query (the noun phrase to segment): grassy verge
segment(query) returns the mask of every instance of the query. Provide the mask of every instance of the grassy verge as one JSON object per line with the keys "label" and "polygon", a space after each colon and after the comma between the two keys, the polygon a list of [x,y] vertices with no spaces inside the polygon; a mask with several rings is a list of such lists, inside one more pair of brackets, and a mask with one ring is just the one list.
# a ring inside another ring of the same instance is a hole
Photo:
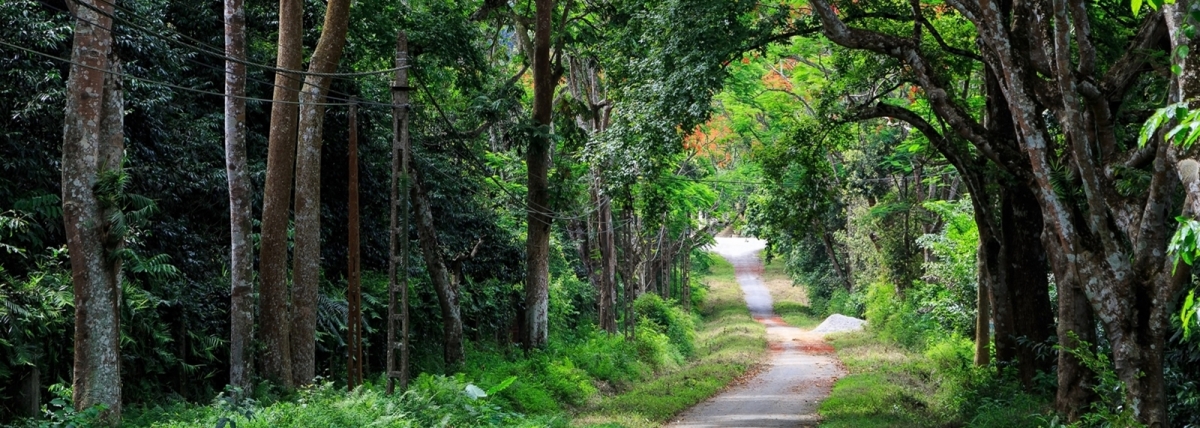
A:
{"label": "grassy verge", "polygon": [[805,329],[815,328],[821,322],[822,318],[811,310],[808,299],[807,288],[794,282],[787,273],[783,259],[778,258],[769,263],[764,265],[763,280],[772,297],[774,310],[784,321],[793,326]]}
{"label": "grassy verge", "polygon": [[830,397],[821,404],[822,427],[852,427],[856,428],[924,426],[933,427],[955,427],[959,426],[988,427],[1037,426],[1044,424],[1041,415],[1047,411],[1047,398],[1022,391],[1020,385],[1009,379],[998,379],[990,369],[973,367],[970,362],[970,341],[962,338],[949,338],[920,352],[891,343],[868,331],[829,335],[829,340],[850,374],[835,383]]}
{"label": "grassy verge", "polygon": [[723,259],[714,257],[710,275],[703,280],[709,288],[701,313],[703,321],[697,331],[696,344],[696,358],[675,370],[638,384],[626,392],[609,397],[578,415],[573,424],[579,426],[606,427],[654,427],[719,391],[763,358],[766,349],[765,328],[751,318],[743,300],[734,275],[733,267]]}

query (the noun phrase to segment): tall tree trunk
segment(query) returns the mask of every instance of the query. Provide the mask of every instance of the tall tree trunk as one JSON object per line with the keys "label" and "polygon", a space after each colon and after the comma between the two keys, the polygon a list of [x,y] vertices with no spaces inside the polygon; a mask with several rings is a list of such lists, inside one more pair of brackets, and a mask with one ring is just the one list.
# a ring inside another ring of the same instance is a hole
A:
{"label": "tall tree trunk", "polygon": [[251,221],[252,189],[247,169],[245,107],[246,67],[242,62],[246,58],[245,36],[245,17],[243,0],[224,0],[225,35],[225,50],[228,57],[225,67],[225,139],[226,167],[230,207],[230,270],[231,290],[230,313],[230,385],[247,392],[251,388],[253,324],[253,247],[251,241],[252,226]]}
{"label": "tall tree trunk", "polygon": [[683,303],[685,311],[690,313],[692,306],[692,297],[690,284],[691,252],[691,243],[688,241],[684,247],[681,264],[681,299]]}
{"label": "tall tree trunk", "polygon": [[[302,80],[299,74],[276,72],[268,142],[268,154],[261,226],[259,336],[264,348],[260,361],[264,377],[290,390],[293,386],[293,370],[289,330],[287,273],[288,239],[287,231],[293,179],[293,170],[296,152],[297,102]],[[302,36],[303,2],[299,0],[280,0],[279,29],[276,67],[285,70],[299,70],[302,65]]]}
{"label": "tall tree trunk", "polygon": [[616,318],[616,256],[614,227],[612,216],[611,199],[600,193],[598,199],[598,244],[600,248],[601,263],[600,272],[600,314],[601,328],[611,334],[615,334],[617,330]]}
{"label": "tall tree trunk", "polygon": [[300,104],[296,154],[295,199],[295,248],[293,271],[292,316],[290,330],[290,343],[293,362],[294,385],[306,385],[312,382],[315,375],[316,304],[318,295],[320,267],[320,174],[324,107],[331,78],[322,74],[335,73],[345,44],[348,27],[350,0],[330,0],[327,6],[321,37],[310,61],[309,72],[299,97]]}
{"label": "tall tree trunk", "polygon": [[348,207],[347,292],[347,384],[349,391],[363,383],[362,321],[361,300],[361,252],[360,229],[358,148],[357,133],[357,104],[350,106],[349,123],[348,164]]}
{"label": "tall tree trunk", "polygon": [[977,252],[977,317],[976,322],[974,363],[978,366],[988,365],[991,361],[991,334],[994,306],[992,302],[992,296],[997,288],[996,284],[1001,281],[998,272],[1000,244],[993,231],[986,221],[981,221],[980,216],[987,216],[986,212],[976,208],[975,215],[980,241]]}
{"label": "tall tree trunk", "polygon": [[618,256],[620,262],[618,267],[624,287],[624,325],[627,336],[632,335],[634,328],[634,318],[632,310],[633,302],[637,296],[637,290],[636,267],[638,263],[637,259],[639,252],[636,248],[634,241],[634,219],[631,206],[627,205],[621,212],[622,221],[621,232],[616,235],[620,244]]}
{"label": "tall tree trunk", "polygon": [[427,269],[437,294],[442,315],[443,330],[444,360],[448,368],[454,368],[462,363],[464,354],[463,341],[463,323],[460,311],[458,288],[441,253],[430,200],[424,188],[422,173],[413,165],[412,201],[416,214],[418,237]]}
{"label": "tall tree trunk", "polygon": [[[991,310],[990,301],[990,291],[986,286],[987,282],[980,281],[976,299],[976,304],[977,316],[975,326],[975,340],[974,357],[973,361],[976,366],[986,366],[991,363],[990,346],[991,342],[990,333]],[[980,251],[983,251],[983,245],[980,245]]]}
{"label": "tall tree trunk", "polygon": [[114,2],[84,1],[82,8],[70,2],[77,17],[71,54],[72,65],[68,76],[61,180],[64,223],[71,263],[75,313],[73,395],[76,410],[82,410],[97,405],[106,406],[100,417],[111,426],[119,423],[121,412],[121,389],[119,343],[120,337],[121,263],[116,253],[125,239],[111,229],[107,215],[119,207],[103,207],[94,187],[102,174],[120,173],[123,148],[123,101],[120,77],[105,71],[120,72],[113,54],[112,19]]}
{"label": "tall tree trunk", "polygon": [[[1096,344],[1096,330],[1091,307],[1073,271],[1064,268],[1068,264],[1063,260],[1057,259],[1063,255],[1056,251],[1048,251],[1055,278],[1058,300],[1057,334],[1060,346],[1067,349],[1075,349],[1083,343]],[[1067,422],[1075,422],[1088,408],[1094,397],[1093,389],[1093,373],[1083,366],[1081,362],[1069,352],[1059,351],[1057,358],[1057,387],[1055,405],[1057,413],[1065,418]],[[1052,248],[1053,234],[1047,230],[1041,235],[1045,247]]]}
{"label": "tall tree trunk", "polygon": [[550,67],[551,23],[555,0],[535,0],[536,16],[533,63],[534,85],[533,119],[542,129],[531,138],[526,154],[528,181],[526,264],[524,344],[528,348],[540,348],[545,346],[548,336],[549,241],[552,218],[549,205],[548,173],[550,162],[550,140],[547,134],[550,130],[553,92],[556,84],[552,79]]}
{"label": "tall tree trunk", "polygon": [[[1030,387],[1037,371],[1050,371],[1054,362],[1048,355],[1040,357],[1033,345],[1047,342],[1054,333],[1054,320],[1049,295],[1047,256],[1041,241],[1042,218],[1040,209],[1031,192],[1023,186],[1013,185],[1002,191],[1002,226],[1004,230],[1004,245],[1008,285],[1013,316],[1011,321],[1013,337],[1003,339],[997,334],[997,358],[1001,360],[999,352],[1001,342],[1007,342],[1006,348],[1012,350],[1017,363],[1019,378],[1025,386]],[[1021,344],[1022,339],[1028,343]]]}

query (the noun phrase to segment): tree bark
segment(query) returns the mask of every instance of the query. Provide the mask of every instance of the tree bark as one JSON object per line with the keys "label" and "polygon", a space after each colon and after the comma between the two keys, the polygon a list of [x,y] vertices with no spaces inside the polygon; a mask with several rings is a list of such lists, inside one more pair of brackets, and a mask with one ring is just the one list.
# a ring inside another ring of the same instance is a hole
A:
{"label": "tree bark", "polygon": [[535,0],[536,15],[533,62],[534,86],[533,117],[535,123],[542,128],[531,138],[526,154],[526,160],[528,173],[526,267],[524,345],[529,349],[545,347],[548,337],[549,240],[552,218],[549,203],[548,174],[550,162],[550,139],[551,113],[553,93],[556,84],[552,79],[550,67],[551,24],[555,0]]}
{"label": "tree bark", "polygon": [[1050,371],[1054,361],[1047,356],[1041,359],[1033,345],[1047,342],[1053,334],[1054,320],[1049,298],[1046,255],[1041,240],[1042,221],[1040,209],[1030,191],[1023,186],[1011,185],[1004,188],[1001,201],[1001,224],[1003,228],[1004,269],[1009,295],[1005,297],[1012,310],[1011,318],[1006,322],[1008,337],[1002,337],[998,326],[996,337],[997,361],[1016,361],[1019,378],[1025,387],[1031,387],[1037,371]]}
{"label": "tree bark", "polygon": [[353,390],[357,385],[363,384],[364,376],[362,363],[363,355],[362,349],[361,272],[361,257],[359,193],[358,145],[357,138],[357,103],[350,107],[349,123],[348,166],[348,214],[347,301],[348,305],[347,316],[347,385],[349,390]]}
{"label": "tree bark", "polygon": [[458,286],[453,280],[444,258],[439,244],[430,200],[423,186],[423,177],[419,170],[413,167],[412,201],[416,214],[416,222],[419,240],[426,266],[438,298],[442,315],[443,331],[444,360],[448,368],[458,367],[462,362],[464,356],[463,339],[463,323],[460,310]]}
{"label": "tree bark", "polygon": [[598,198],[598,244],[600,248],[601,263],[600,274],[600,293],[599,316],[602,330],[614,335],[617,331],[616,316],[616,266],[614,225],[612,219],[611,199],[601,193]]}
{"label": "tree bark", "polygon": [[[1047,251],[1055,277],[1059,309],[1058,314],[1057,333],[1060,346],[1066,349],[1076,349],[1083,342],[1095,345],[1096,341],[1096,329],[1091,307],[1073,271],[1064,267],[1069,265],[1063,260],[1058,260],[1062,256],[1059,252]],[[1058,353],[1057,384],[1055,403],[1056,412],[1070,422],[1078,421],[1094,397],[1094,374],[1089,370],[1074,356],[1065,350]],[[1047,230],[1041,235],[1046,247],[1050,247],[1053,239],[1053,233]]]}
{"label": "tree bark", "polygon": [[[259,329],[263,350],[261,361],[264,377],[290,390],[294,385],[289,325],[287,272],[289,207],[291,202],[294,163],[296,154],[296,136],[298,112],[296,103],[302,82],[301,75],[276,71],[268,141],[268,152],[261,227]],[[279,29],[276,67],[285,70],[300,70],[302,63],[302,34],[303,2],[299,0],[280,0]]]}
{"label": "tree bark", "polygon": [[226,168],[230,207],[230,276],[231,286],[230,319],[230,385],[247,392],[251,389],[253,348],[253,247],[251,241],[252,226],[251,221],[252,190],[247,168],[245,110],[246,66],[240,62],[246,59],[245,32],[245,17],[243,0],[224,0],[225,50],[228,57],[225,67],[225,138]]}
{"label": "tree bark", "polygon": [[991,362],[991,282],[988,275],[988,256],[989,246],[983,239],[983,234],[979,234],[979,246],[976,252],[976,264],[978,289],[976,293],[976,349],[974,349],[974,364],[979,367],[988,366]]}
{"label": "tree bark", "polygon": [[295,385],[308,385],[315,376],[316,303],[318,295],[320,271],[320,174],[324,109],[331,77],[322,74],[335,73],[345,44],[348,27],[350,0],[330,0],[327,6],[321,37],[310,61],[309,72],[299,97],[299,118],[297,139],[295,189],[295,250],[293,264],[294,283],[292,297],[292,316],[290,330],[290,342],[293,365],[293,381]]}
{"label": "tree bark", "polygon": [[106,214],[119,207],[104,207],[94,188],[102,173],[120,173],[123,148],[123,101],[120,78],[110,72],[120,72],[113,54],[112,19],[114,3],[83,0],[84,7],[73,6],[76,19],[66,102],[61,184],[64,224],[71,264],[75,312],[73,395],[76,411],[98,405],[106,407],[100,418],[109,425],[118,425],[121,416],[120,339],[121,263],[117,253],[125,239],[111,230]]}
{"label": "tree bark", "polygon": [[682,291],[681,299],[683,302],[685,312],[690,312],[692,308],[692,296],[690,284],[691,252],[691,244],[687,243],[684,247],[682,256],[681,267],[681,281]]}

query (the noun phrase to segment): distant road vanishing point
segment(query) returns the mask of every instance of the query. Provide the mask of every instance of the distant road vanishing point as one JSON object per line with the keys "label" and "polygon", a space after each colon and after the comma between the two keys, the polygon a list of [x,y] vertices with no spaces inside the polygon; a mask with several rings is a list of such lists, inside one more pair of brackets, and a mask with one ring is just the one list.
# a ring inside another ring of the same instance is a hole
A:
{"label": "distant road vanishing point", "polygon": [[802,427],[815,426],[819,423],[818,409],[821,401],[827,398],[834,382],[845,373],[830,347],[819,334],[788,325],[774,313],[771,295],[762,280],[763,265],[757,254],[766,247],[764,241],[752,238],[716,238],[717,244],[711,249],[726,259],[734,266],[737,279],[753,318],[766,326],[770,350],[770,356],[763,369],[752,378],[717,395],[685,412],[667,426],[675,428],[743,427]]}

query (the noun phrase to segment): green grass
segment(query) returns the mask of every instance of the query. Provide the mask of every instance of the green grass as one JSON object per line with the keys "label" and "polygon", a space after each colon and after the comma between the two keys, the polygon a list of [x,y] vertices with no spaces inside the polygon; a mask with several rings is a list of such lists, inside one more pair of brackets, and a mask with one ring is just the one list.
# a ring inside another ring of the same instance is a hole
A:
{"label": "green grass", "polygon": [[578,426],[601,427],[649,427],[656,426],[718,392],[764,357],[766,347],[765,328],[751,318],[736,283],[733,267],[723,259],[714,257],[710,275],[702,279],[710,288],[700,312],[703,320],[696,337],[696,358],[675,370],[638,384],[626,392],[603,399],[600,403],[577,416],[574,424]]}
{"label": "green grass", "polygon": [[[771,293],[774,312],[790,325],[805,329],[815,328],[822,321],[822,317],[813,311],[808,304],[807,288],[794,282],[786,271],[786,267],[783,259],[777,258],[770,263],[764,264],[763,281]],[[763,254],[761,251],[758,257],[763,258]]]}
{"label": "green grass", "polygon": [[829,398],[822,403],[819,412],[823,418],[822,427],[852,427],[856,428],[921,426],[930,427],[1004,427],[1045,425],[1042,417],[1049,409],[1049,397],[1027,393],[1012,379],[998,378],[990,368],[975,368],[969,363],[969,340],[950,337],[930,346],[922,353],[882,339],[869,330],[829,335],[829,340],[850,374],[836,382]]}
{"label": "green grass", "polygon": [[930,401],[936,388],[929,376],[931,368],[924,356],[881,341],[867,331],[832,335],[828,338],[850,374],[836,382],[829,398],[821,404],[820,413],[823,418],[822,427],[864,427],[943,426],[947,421],[932,410]]}

